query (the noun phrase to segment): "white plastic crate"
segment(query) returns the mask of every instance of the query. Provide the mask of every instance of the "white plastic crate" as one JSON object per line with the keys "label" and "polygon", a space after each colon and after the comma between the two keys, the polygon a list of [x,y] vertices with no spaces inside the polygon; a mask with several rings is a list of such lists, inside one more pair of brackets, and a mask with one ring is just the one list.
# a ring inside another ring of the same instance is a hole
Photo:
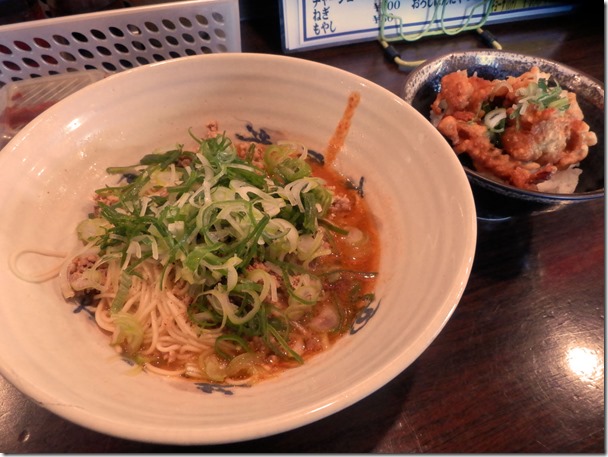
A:
{"label": "white plastic crate", "polygon": [[240,25],[238,0],[195,0],[189,1],[166,3],[53,18],[0,26],[0,88],[10,82],[43,76],[92,69],[113,73],[150,63],[190,55],[241,51]]}

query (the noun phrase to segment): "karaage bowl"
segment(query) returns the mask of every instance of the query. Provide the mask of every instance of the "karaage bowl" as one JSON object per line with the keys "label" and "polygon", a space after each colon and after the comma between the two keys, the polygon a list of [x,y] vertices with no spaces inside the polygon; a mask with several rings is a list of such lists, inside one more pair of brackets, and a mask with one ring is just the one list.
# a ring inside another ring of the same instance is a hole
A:
{"label": "karaage bowl", "polygon": [[603,84],[591,77],[569,66],[547,59],[528,55],[495,50],[482,50],[447,54],[428,61],[409,74],[404,87],[404,99],[426,118],[430,119],[431,105],[441,89],[442,76],[464,69],[470,77],[474,74],[487,80],[504,79],[508,76],[518,76],[536,66],[543,72],[547,72],[564,89],[576,93],[578,102],[583,112],[585,121],[596,135],[598,141],[596,145],[590,147],[588,156],[580,162],[581,173],[577,187],[573,193],[552,193],[518,188],[490,177],[475,170],[467,159],[466,154],[460,154],[459,158],[472,185],[476,201],[479,217],[501,217],[528,212],[554,210],[568,204],[604,197],[604,151],[605,147],[604,130],[604,89]]}

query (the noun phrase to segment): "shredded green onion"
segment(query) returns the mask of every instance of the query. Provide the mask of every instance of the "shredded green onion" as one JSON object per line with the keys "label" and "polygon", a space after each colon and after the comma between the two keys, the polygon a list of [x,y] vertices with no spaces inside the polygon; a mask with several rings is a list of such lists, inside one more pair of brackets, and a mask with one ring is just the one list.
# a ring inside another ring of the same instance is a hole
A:
{"label": "shredded green onion", "polygon": [[[250,349],[245,339],[257,336],[276,354],[302,363],[302,357],[290,347],[288,339],[290,318],[307,312],[321,299],[322,282],[307,269],[315,258],[330,254],[328,230],[340,234],[349,233],[325,219],[334,195],[322,179],[312,176],[311,166],[306,162],[307,148],[291,142],[268,146],[263,155],[263,166],[254,164],[254,147],[240,158],[235,147],[225,134],[203,140],[190,133],[199,147],[191,152],[182,146],[165,152],[145,155],[137,165],[108,168],[109,173],[125,175],[126,184],[97,190],[99,210],[78,226],[78,234],[83,241],[95,244],[103,263],[109,259],[121,259],[116,292],[111,304],[111,315],[120,329],[116,342],[134,350],[141,344],[141,336],[135,321],[122,311],[138,273],[136,267],[146,259],[154,258],[163,268],[162,281],[171,271],[176,280],[186,282],[194,296],[188,310],[188,318],[203,331],[225,332],[216,339],[215,352],[219,358],[229,360]],[[288,294],[288,309],[281,311],[269,303],[277,300],[277,278],[255,266],[254,261],[272,266],[279,272]],[[212,377],[223,378],[225,367],[215,358],[205,357],[203,365]],[[91,284],[100,288],[98,275],[94,271],[80,280],[82,289]]]}
{"label": "shredded green onion", "polygon": [[551,108],[556,109],[560,111],[564,111],[568,109],[570,105],[568,97],[557,82],[550,86],[548,79],[543,78],[539,78],[537,82],[531,82],[528,86],[518,89],[516,94],[520,97],[509,117],[512,119],[517,119],[526,112],[529,104],[536,105],[540,110]]}

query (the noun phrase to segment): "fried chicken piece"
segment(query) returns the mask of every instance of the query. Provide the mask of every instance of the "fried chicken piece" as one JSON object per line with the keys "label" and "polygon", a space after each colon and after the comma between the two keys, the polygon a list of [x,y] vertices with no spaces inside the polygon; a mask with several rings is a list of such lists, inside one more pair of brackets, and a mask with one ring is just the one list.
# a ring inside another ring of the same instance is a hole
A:
{"label": "fried chicken piece", "polygon": [[463,122],[452,116],[446,116],[440,122],[437,127],[441,133],[449,139],[456,153],[466,153],[470,156],[477,171],[484,173],[489,173],[517,187],[525,189],[535,189],[536,184],[545,180],[557,169],[551,165],[541,165],[537,163],[530,162],[525,165],[520,161],[503,152],[491,143],[485,126],[473,123]]}
{"label": "fried chicken piece", "polygon": [[448,74],[442,78],[442,90],[438,95],[431,108],[435,114],[452,115],[456,113],[468,112],[474,116],[481,110],[481,106],[484,100],[488,98],[496,85],[492,82],[476,76],[468,77],[466,71],[462,70]]}
{"label": "fried chicken piece", "polygon": [[[588,155],[589,147],[597,144],[597,137],[583,120],[583,115],[574,93],[562,91],[560,95],[567,98],[567,108],[544,106],[536,100],[532,89],[540,87],[539,78],[548,81],[550,76],[534,66],[530,71],[516,77],[509,77],[505,80],[488,81],[476,76],[468,77],[465,70],[453,72],[442,77],[442,88],[431,107],[431,119],[438,129],[451,143],[455,151],[460,154],[465,153],[469,155],[477,171],[491,174],[519,188],[537,190],[536,184],[548,180],[557,170],[564,170],[578,163]],[[488,105],[503,108],[505,127],[500,137],[501,149],[492,141],[489,127],[483,122]]]}
{"label": "fried chicken piece", "polygon": [[535,106],[529,106],[525,113],[520,116],[519,123],[512,123],[506,127],[502,138],[503,150],[515,159],[524,162],[536,162],[543,165],[552,164],[561,170],[580,162],[588,155],[589,147],[597,143],[597,138],[594,133],[589,131],[589,126],[582,119],[582,113],[578,105],[574,94],[569,93],[570,107],[563,112],[553,108],[540,109]]}

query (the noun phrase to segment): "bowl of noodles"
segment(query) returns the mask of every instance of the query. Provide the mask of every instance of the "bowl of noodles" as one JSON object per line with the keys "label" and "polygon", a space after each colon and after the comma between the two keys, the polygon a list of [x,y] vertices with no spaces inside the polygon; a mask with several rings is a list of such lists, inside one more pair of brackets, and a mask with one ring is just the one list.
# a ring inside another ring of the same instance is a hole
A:
{"label": "bowl of noodles", "polygon": [[454,148],[472,184],[479,212],[486,214],[508,215],[520,212],[551,210],[570,203],[602,198],[604,194],[604,87],[599,81],[563,64],[544,58],[502,51],[487,50],[454,53],[430,60],[409,75],[404,88],[404,99],[434,124]]}
{"label": "bowl of noodles", "polygon": [[1,230],[0,235],[0,373],[42,406],[71,421],[109,435],[148,442],[186,444],[228,443],[276,434],[324,418],[371,394],[407,368],[432,342],[456,308],[469,277],[476,241],[475,208],[469,183],[449,145],[433,126],[399,97],[355,75],[331,67],[291,57],[250,54],[217,54],[182,58],[125,71],[88,86],[48,109],[20,131],[0,153]]}

